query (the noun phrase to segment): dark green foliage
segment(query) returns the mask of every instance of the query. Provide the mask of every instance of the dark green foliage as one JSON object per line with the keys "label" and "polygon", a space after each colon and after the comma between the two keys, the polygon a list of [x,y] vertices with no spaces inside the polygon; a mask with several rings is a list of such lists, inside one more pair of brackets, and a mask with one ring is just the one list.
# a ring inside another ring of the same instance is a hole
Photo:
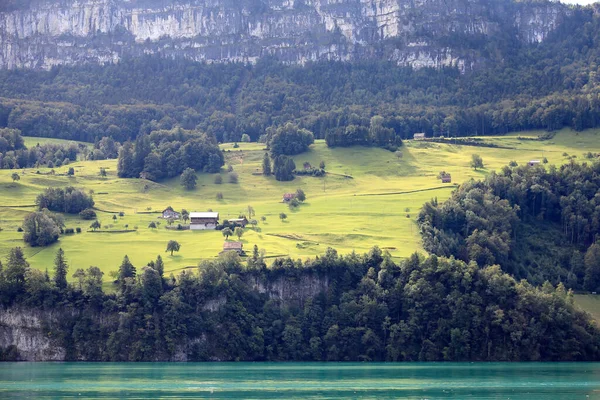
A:
{"label": "dark green foliage", "polygon": [[24,234],[23,239],[24,241],[34,247],[39,246],[46,246],[57,241],[64,225],[64,223],[61,218],[45,210],[46,211],[30,213],[24,220],[23,225]]}
{"label": "dark green foliage", "polygon": [[101,223],[97,220],[95,220],[90,226],[91,229],[95,231],[96,229],[100,229],[101,227]]}
{"label": "dark green foliage", "polygon": [[294,179],[294,172],[296,167],[294,162],[292,158],[285,156],[281,155],[274,158],[273,170],[276,180],[281,181],[290,181]]}
{"label": "dark green foliage", "polygon": [[547,171],[541,167],[505,167],[500,174],[492,173],[483,181],[468,181],[456,190],[450,199],[441,205],[434,200],[425,204],[418,218],[424,247],[429,252],[442,256],[454,256],[465,261],[474,260],[481,266],[497,264],[518,278],[528,279],[533,284],[540,285],[547,280],[555,284],[562,282],[573,288],[581,288],[584,283],[584,269],[580,256],[574,256],[574,250],[586,250],[600,233],[600,199],[597,195],[600,185],[597,177],[600,172],[600,162],[592,165],[571,163],[558,168],[552,167]]}
{"label": "dark green foliage", "polygon": [[271,167],[271,163],[270,158],[268,153],[265,153],[263,160],[262,167],[263,175],[268,176],[270,176],[272,172]]}
{"label": "dark green foliage", "polygon": [[[143,267],[138,278],[126,256],[117,276],[118,290],[113,294],[102,293],[102,274],[98,268],[79,269],[73,274],[74,284],[65,288],[68,294],[60,300],[52,295],[57,287],[40,272],[31,273],[20,249],[11,250],[6,268],[0,270],[0,305],[38,308],[30,301],[45,301],[45,309],[59,315],[59,322],[43,321],[45,332],[67,348],[67,360],[84,359],[92,361],[151,361],[179,359],[183,356],[190,360],[301,361],[568,361],[597,360],[600,356],[600,332],[587,315],[574,307],[571,293],[546,283],[541,290],[514,279],[496,267],[483,268],[457,260],[437,257],[421,258],[416,254],[398,264],[376,247],[364,255],[339,256],[335,250],[329,248],[324,255],[304,262],[278,258],[269,268],[255,246],[245,268],[237,255],[231,252],[215,260],[201,262],[199,275],[185,270],[177,278],[163,280],[161,257]],[[257,285],[263,287],[294,287],[274,297],[256,290]]]}
{"label": "dark green foliage", "polygon": [[480,155],[476,154],[474,154],[473,153],[472,158],[470,165],[473,169],[477,170],[478,168],[480,169],[484,168],[484,164],[482,159]]}
{"label": "dark green foliage", "polygon": [[294,155],[302,153],[308,150],[308,148],[314,141],[314,136],[309,130],[297,128],[298,126],[288,122],[287,124],[276,129],[271,129],[271,131],[267,133],[270,137],[269,144],[272,156],[275,157],[282,155]]}
{"label": "dark green foliage", "polygon": [[68,266],[64,256],[64,252],[61,247],[57,252],[54,264],[54,282],[56,286],[59,290],[65,290],[67,287],[67,282]]}
{"label": "dark green foliage", "polygon": [[301,202],[303,202],[306,200],[306,196],[305,192],[301,189],[300,188],[296,190],[296,199]]}
{"label": "dark green foliage", "polygon": [[585,269],[584,286],[587,290],[596,292],[600,292],[600,244],[596,243],[589,247],[585,255],[584,261]]}
{"label": "dark green foliage", "polygon": [[195,188],[197,183],[197,177],[196,172],[192,169],[190,168],[186,168],[181,175],[180,180],[182,186],[187,190],[191,190]]}
{"label": "dark green foliage", "polygon": [[177,252],[180,250],[181,246],[178,242],[174,240],[170,240],[167,245],[166,252],[170,252],[172,257],[173,253],[173,252]]}
{"label": "dark green foliage", "polygon": [[61,212],[72,214],[82,213],[81,212],[94,206],[94,201],[91,194],[87,194],[82,190],[70,186],[63,189],[61,188],[47,188],[42,194],[38,195],[35,202],[39,210],[47,209],[52,211]]}
{"label": "dark green foliage", "polygon": [[[121,148],[119,155],[118,171],[119,177],[130,178],[140,177],[155,181],[180,175],[189,167],[193,170],[214,173],[218,172],[224,164],[223,155],[213,139],[198,132],[176,129],[152,131],[149,135],[139,135],[134,146],[128,141]],[[153,145],[154,150],[150,150]]]}

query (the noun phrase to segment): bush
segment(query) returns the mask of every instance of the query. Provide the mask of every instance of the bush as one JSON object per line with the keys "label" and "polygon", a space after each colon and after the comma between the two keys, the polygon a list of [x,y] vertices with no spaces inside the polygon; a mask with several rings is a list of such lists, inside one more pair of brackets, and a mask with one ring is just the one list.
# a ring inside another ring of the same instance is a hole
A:
{"label": "bush", "polygon": [[223,198],[223,194],[220,192],[219,191],[216,195],[216,199],[218,200],[222,200]]}
{"label": "bush", "polygon": [[76,229],[76,233],[81,233],[82,231],[81,227],[77,227]]}
{"label": "bush", "polygon": [[66,228],[64,231],[65,234],[74,234],[75,232],[76,231],[72,228]]}
{"label": "bush", "polygon": [[237,173],[233,172],[231,173],[230,173],[228,177],[229,181],[229,183],[236,184],[237,184],[239,180],[238,175]]}
{"label": "bush", "polygon": [[217,175],[214,180],[214,183],[217,184],[222,184],[223,180],[222,176],[221,175]]}
{"label": "bush", "polygon": [[22,227],[18,227],[17,230],[17,232],[23,232],[23,228]]}
{"label": "bush", "polygon": [[120,213],[119,211],[119,217],[124,217],[125,213],[121,211]]}
{"label": "bush", "polygon": [[86,208],[88,209],[85,209],[79,213],[80,217],[85,220],[91,220],[96,219],[97,216],[94,210],[90,208]]}

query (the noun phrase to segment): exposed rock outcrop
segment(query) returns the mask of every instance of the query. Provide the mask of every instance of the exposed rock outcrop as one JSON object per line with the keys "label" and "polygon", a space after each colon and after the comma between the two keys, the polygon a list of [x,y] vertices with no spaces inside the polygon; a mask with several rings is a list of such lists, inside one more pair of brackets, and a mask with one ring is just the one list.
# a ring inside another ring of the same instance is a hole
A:
{"label": "exposed rock outcrop", "polygon": [[468,42],[487,39],[502,31],[514,32],[522,42],[538,42],[543,40],[570,10],[559,3],[544,1],[523,3],[506,0],[180,0],[32,0],[19,7],[0,9],[0,68],[49,68],[55,65],[75,65],[89,62],[98,63],[116,62],[123,57],[156,54],[171,58],[182,58],[210,62],[253,62],[266,55],[274,56],[285,62],[298,63],[320,60],[348,60],[383,58],[414,67],[456,65],[466,70],[485,60]]}

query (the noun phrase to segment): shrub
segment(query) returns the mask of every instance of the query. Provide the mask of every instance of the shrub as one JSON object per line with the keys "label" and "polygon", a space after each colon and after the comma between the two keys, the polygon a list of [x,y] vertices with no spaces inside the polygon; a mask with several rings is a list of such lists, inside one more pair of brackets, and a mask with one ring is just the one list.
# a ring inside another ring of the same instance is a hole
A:
{"label": "shrub", "polygon": [[228,179],[229,179],[229,183],[236,184],[237,184],[239,180],[238,175],[237,173],[233,172],[231,174],[230,172]]}
{"label": "shrub", "polygon": [[77,227],[76,229],[76,233],[81,233],[82,231],[81,227]]}
{"label": "shrub", "polygon": [[217,184],[222,184],[223,180],[222,176],[221,175],[217,175],[214,180],[214,183]]}
{"label": "shrub", "polygon": [[222,200],[223,198],[223,194],[220,192],[219,191],[216,195],[216,199],[218,200]]}
{"label": "shrub", "polygon": [[86,208],[88,209],[85,209],[79,213],[80,217],[85,220],[91,220],[96,219],[97,216],[94,210],[90,208]]}
{"label": "shrub", "polygon": [[124,217],[125,213],[121,211],[120,213],[119,211],[119,217]]}
{"label": "shrub", "polygon": [[22,227],[18,227],[17,230],[17,232],[23,232],[23,228]]}
{"label": "shrub", "polygon": [[72,228],[66,228],[64,231],[65,234],[74,234],[75,232],[76,231]]}

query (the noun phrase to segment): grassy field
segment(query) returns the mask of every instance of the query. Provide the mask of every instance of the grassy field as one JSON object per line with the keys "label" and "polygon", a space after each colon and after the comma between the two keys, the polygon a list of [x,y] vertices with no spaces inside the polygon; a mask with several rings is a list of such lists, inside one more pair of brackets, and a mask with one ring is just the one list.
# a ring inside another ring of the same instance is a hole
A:
{"label": "grassy field", "polygon": [[588,294],[590,295],[575,294],[574,297],[575,303],[582,309],[592,315],[593,319],[600,325],[600,295],[596,295]]}
{"label": "grassy field", "polygon": [[[177,210],[204,211],[211,209],[219,212],[221,220],[238,217],[250,205],[256,210],[257,230],[247,229],[242,239],[245,250],[250,251],[255,244],[265,251],[267,257],[288,256],[304,258],[322,254],[329,245],[342,253],[363,252],[377,244],[397,258],[406,257],[421,247],[415,219],[422,204],[435,196],[441,201],[449,197],[456,184],[471,178],[480,178],[514,160],[521,164],[533,159],[548,158],[550,164],[562,164],[568,160],[563,153],[582,158],[587,151],[600,151],[600,130],[592,130],[577,134],[565,129],[548,141],[519,140],[517,134],[485,139],[507,148],[476,147],[408,141],[401,150],[401,157],[387,150],[361,147],[328,149],[323,141],[317,141],[308,152],[294,157],[299,169],[306,160],[316,167],[322,159],[329,174],[324,178],[302,177],[286,183],[252,173],[261,169],[264,147],[257,143],[240,144],[239,149],[230,144],[222,145],[227,161],[239,175],[239,184],[228,184],[227,174],[223,172],[223,184],[214,184],[215,174],[200,174],[197,190],[183,191],[177,179],[156,183],[136,179],[124,180],[116,177],[116,160],[79,162],[71,164],[75,169],[75,177],[66,177],[67,166],[56,169],[56,175],[46,175],[49,170],[21,170],[21,180],[14,184],[10,177],[13,171],[0,169],[0,258],[4,259],[10,247],[25,246],[17,230],[25,216],[34,209],[35,196],[48,187],[71,185],[93,191],[100,222],[104,225],[112,225],[111,230],[138,229],[127,233],[86,233],[91,222],[67,215],[67,227],[81,227],[84,233],[60,237],[60,242],[46,248],[24,248],[30,264],[39,269],[50,268],[58,247],[64,248],[72,269],[97,265],[105,272],[116,270],[126,253],[138,268],[161,253],[165,261],[167,272],[175,272],[196,265],[202,259],[217,257],[225,239],[219,231],[166,231],[164,222],[156,229],[147,228],[150,221],[159,221],[157,213],[170,205]],[[307,201],[295,211],[281,202],[283,193],[295,191],[298,187],[306,191]],[[484,170],[473,171],[468,165],[474,153],[481,155],[486,166]],[[167,242],[172,239],[182,244],[181,251],[172,256],[165,252]],[[442,169],[452,174],[453,184],[442,184],[436,177]],[[122,211],[126,215],[113,223],[112,216]],[[28,138],[26,144],[31,145],[46,139]],[[100,166],[109,172],[105,179],[99,176]],[[284,211],[289,218],[283,222],[278,217]],[[544,132],[527,132],[527,136],[533,137]],[[215,199],[218,192],[223,194],[223,200]]]}

